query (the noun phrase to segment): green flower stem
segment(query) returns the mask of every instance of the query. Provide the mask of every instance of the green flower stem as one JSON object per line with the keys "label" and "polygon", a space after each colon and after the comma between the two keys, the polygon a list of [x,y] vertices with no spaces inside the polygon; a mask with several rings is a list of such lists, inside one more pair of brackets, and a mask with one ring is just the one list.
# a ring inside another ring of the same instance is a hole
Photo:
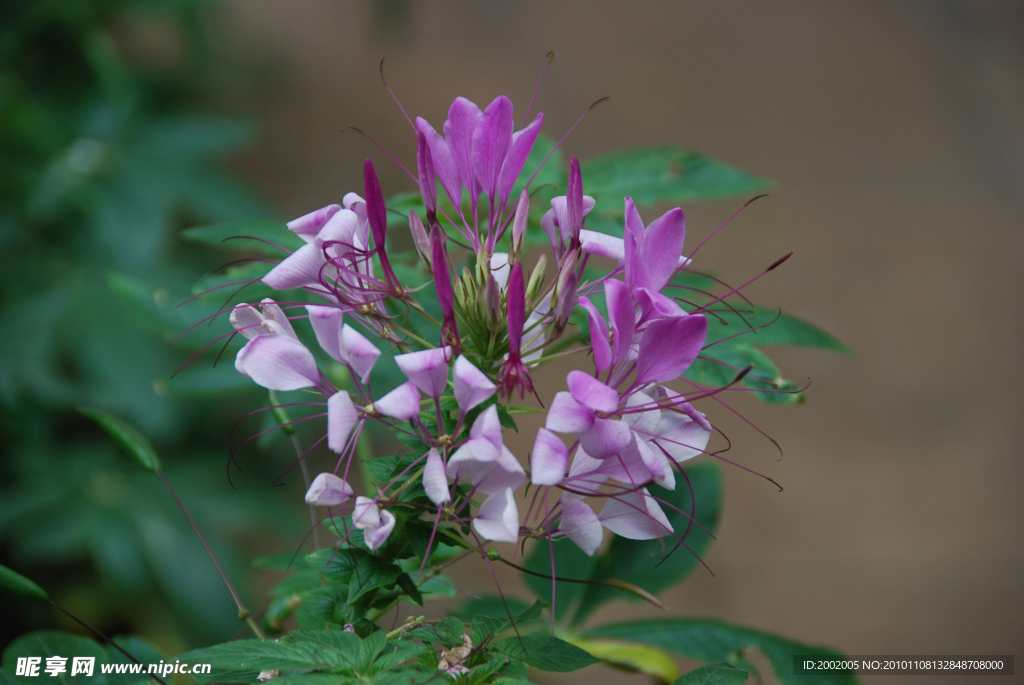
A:
{"label": "green flower stem", "polygon": [[388,325],[392,328],[411,338],[422,345],[430,349],[437,347],[419,336],[398,324],[392,321]]}
{"label": "green flower stem", "polygon": [[581,352],[589,351],[589,348],[584,347],[562,352],[555,353],[541,357],[534,361],[530,362],[530,367],[535,366],[547,361],[567,356]]}
{"label": "green flower stem", "polygon": [[265,635],[253,619],[250,612],[244,605],[237,591],[229,579],[189,511],[165,477],[161,471],[157,468],[156,473],[194,530],[212,561],[236,604],[239,618],[245,621],[256,636],[260,639],[265,639]]}
{"label": "green flower stem", "polygon": [[[290,436],[304,479],[306,490],[310,490],[311,480],[308,466],[303,456],[303,452],[297,436],[293,432]],[[316,514],[315,505],[311,504],[309,506],[315,551],[321,548],[319,532],[319,521]]]}

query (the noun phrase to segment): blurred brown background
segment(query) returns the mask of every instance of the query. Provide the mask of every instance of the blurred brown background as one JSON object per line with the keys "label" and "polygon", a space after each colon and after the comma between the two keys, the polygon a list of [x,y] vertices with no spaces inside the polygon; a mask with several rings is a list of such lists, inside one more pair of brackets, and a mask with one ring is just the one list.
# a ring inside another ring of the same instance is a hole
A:
{"label": "blurred brown background", "polygon": [[[769,443],[713,407],[706,408],[737,443],[731,457],[782,482],[785,493],[737,469],[727,469],[725,521],[707,560],[716,576],[699,571],[666,599],[674,612],[722,619],[858,654],[1024,654],[1020,409],[1024,171],[1024,6],[1016,1],[810,2],[358,2],[239,0],[230,6],[229,21],[239,48],[271,68],[260,100],[244,104],[260,113],[265,126],[262,142],[239,166],[286,218],[303,214],[361,187],[359,159],[374,156],[387,193],[413,189],[407,178],[361,137],[338,132],[349,124],[366,129],[408,164],[414,164],[414,138],[378,78],[378,61],[387,56],[387,77],[409,112],[441,125],[451,100],[460,94],[482,104],[505,92],[522,112],[550,49],[558,54],[537,100],[548,135],[559,137],[597,97],[612,96],[571,136],[564,151],[584,158],[626,146],[667,142],[690,146],[778,183],[770,198],[752,206],[701,252],[701,265],[739,282],[793,248],[797,256],[747,293],[822,325],[854,348],[855,358],[789,349],[778,354],[790,377],[812,379],[806,406],[780,409],[741,398],[735,403],[785,447],[782,461]],[[688,206],[689,245],[694,245],[740,204]],[[613,605],[593,620],[652,615],[647,606]],[[461,582],[486,591],[489,581],[474,564],[465,565]],[[602,671],[589,676],[643,683],[643,679]],[[928,683],[969,682],[970,677],[929,677]]]}

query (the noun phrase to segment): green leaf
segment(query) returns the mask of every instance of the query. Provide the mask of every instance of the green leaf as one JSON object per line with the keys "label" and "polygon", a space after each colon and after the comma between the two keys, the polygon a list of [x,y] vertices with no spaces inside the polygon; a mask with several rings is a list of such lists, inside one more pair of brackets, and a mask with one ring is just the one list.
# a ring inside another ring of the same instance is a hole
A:
{"label": "green leaf", "polygon": [[[675,537],[670,536],[657,540],[631,540],[618,536],[614,537],[606,552],[597,557],[590,577],[595,580],[616,579],[632,583],[654,594],[679,582],[700,564],[697,555],[702,555],[710,545],[711,537],[696,524],[692,525],[684,540],[685,546],[681,545],[665,559],[661,561],[687,530],[693,505],[685,478],[677,474],[675,491],[667,491],[659,487],[651,487],[651,494],[663,499],[680,511],[664,505],[662,507],[675,532]],[[692,487],[696,503],[695,520],[714,534],[721,513],[723,484],[721,469],[713,462],[683,466]],[[612,599],[635,599],[634,595],[615,588],[601,585],[586,585],[573,623],[578,624],[601,604]]]}
{"label": "green leaf", "polygon": [[[613,203],[621,205],[623,196],[630,196],[638,206],[648,206],[660,203],[700,200],[716,200],[740,194],[756,192],[767,187],[769,182],[695,151],[668,145],[662,145],[613,153],[588,160],[580,164],[585,192],[606,205]],[[611,208],[606,206],[601,210],[606,211]]]}
{"label": "green leaf", "polygon": [[594,656],[604,660],[610,665],[630,671],[637,671],[649,676],[662,683],[670,682],[679,677],[680,672],[674,660],[662,650],[649,646],[615,640],[597,639],[587,639],[573,636],[568,639],[574,644]]}
{"label": "green leaf", "polygon": [[[295,630],[286,638],[295,645],[320,656],[322,662],[347,673],[359,668],[365,669],[376,655],[369,658],[369,662],[365,661],[367,645],[355,633],[337,630]],[[378,641],[374,640],[370,651]]]}
{"label": "green leaf", "polygon": [[747,672],[726,663],[720,663],[702,667],[686,674],[674,681],[673,685],[744,685],[749,675]]}
{"label": "green leaf", "polygon": [[479,646],[489,639],[509,629],[514,625],[518,627],[522,624],[540,618],[543,607],[542,601],[537,600],[531,607],[517,614],[513,615],[511,619],[507,616],[491,616],[477,615],[472,618],[472,640],[474,645]]}
{"label": "green leaf", "polygon": [[510,637],[492,646],[491,651],[505,654],[511,658],[518,659],[537,669],[553,672],[572,672],[601,661],[583,650],[563,640],[542,634]]}
{"label": "green leaf", "polygon": [[294,251],[306,244],[300,237],[288,230],[284,223],[264,220],[238,220],[187,229],[181,232],[181,236],[186,240],[225,249],[242,250],[256,252],[272,258],[283,259],[288,256],[288,252],[283,251],[274,245],[279,246],[288,251]]}
{"label": "green leaf", "polygon": [[353,603],[365,594],[377,588],[394,586],[403,572],[400,567],[359,549],[332,549],[328,548],[309,555],[306,560],[310,566],[329,577],[349,583],[348,604]]}
{"label": "green leaf", "polygon": [[341,631],[303,631],[299,630],[280,640],[242,640],[191,651],[177,658],[186,663],[209,663],[212,667],[212,674],[192,675],[202,683],[214,681],[236,681],[253,682],[259,671],[293,669],[311,670],[338,669],[352,674],[352,666],[358,658],[361,640],[354,634]]}
{"label": "green leaf", "polygon": [[[96,657],[94,675],[100,674],[100,664],[108,663],[106,651],[95,642],[89,639],[58,631],[35,631],[21,636],[7,646],[3,653],[2,667],[8,675],[15,674],[18,657],[42,657],[39,673],[36,677],[13,677],[24,685],[34,684],[59,685],[84,684],[94,679],[81,676],[70,677],[71,656]],[[45,673],[46,658],[55,656],[67,657],[68,672],[57,676],[50,676]],[[123,682],[122,678],[116,682]]]}
{"label": "green leaf", "polygon": [[155,472],[163,468],[156,452],[147,439],[133,427],[121,419],[105,411],[99,409],[79,406],[77,410],[92,420],[104,430],[118,445],[122,447],[135,462],[146,471]]}
{"label": "green leaf", "polygon": [[744,666],[742,650],[758,648],[770,661],[779,680],[785,685],[796,685],[813,682],[817,685],[855,685],[858,681],[852,673],[822,672],[812,676],[793,676],[793,656],[799,654],[813,655],[831,659],[843,659],[840,653],[827,648],[804,645],[765,633],[710,620],[674,619],[647,620],[607,625],[583,631],[580,636],[588,638],[610,638],[655,646],[683,657],[706,663],[727,662]]}
{"label": "green leaf", "polygon": [[822,329],[791,315],[772,309],[757,306],[752,314],[746,314],[745,318],[751,327],[764,326],[751,332],[743,332],[748,328],[738,313],[729,311],[717,312],[724,323],[716,317],[708,317],[709,329],[708,340],[712,342],[727,336],[743,333],[732,340],[743,340],[747,345],[758,346],[791,345],[821,348],[852,355],[851,350],[836,338]]}
{"label": "green leaf", "polygon": [[410,630],[402,635],[402,639],[414,639],[439,644],[448,649],[463,643],[463,636],[465,632],[464,624],[456,617],[450,616],[434,625],[429,625]]}
{"label": "green leaf", "polygon": [[24,598],[39,602],[49,602],[48,594],[39,586],[29,579],[0,564],[0,586],[15,594]]}

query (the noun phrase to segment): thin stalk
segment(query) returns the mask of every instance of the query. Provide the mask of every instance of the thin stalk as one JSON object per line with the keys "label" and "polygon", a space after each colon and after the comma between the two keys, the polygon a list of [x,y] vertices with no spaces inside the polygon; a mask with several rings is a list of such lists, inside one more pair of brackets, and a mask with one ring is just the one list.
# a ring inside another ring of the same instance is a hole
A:
{"label": "thin stalk", "polygon": [[244,605],[237,591],[229,579],[191,514],[160,470],[155,470],[156,473],[190,524],[212,561],[236,604],[239,618],[245,621],[256,636],[260,639],[265,639],[265,635],[253,619],[251,613]]}
{"label": "thin stalk", "polygon": [[[311,480],[308,466],[305,459],[301,446],[297,437],[293,432],[290,437],[298,459],[299,461],[307,493],[311,485]],[[314,505],[310,503],[309,508],[313,532],[315,550],[320,550],[319,524]]]}

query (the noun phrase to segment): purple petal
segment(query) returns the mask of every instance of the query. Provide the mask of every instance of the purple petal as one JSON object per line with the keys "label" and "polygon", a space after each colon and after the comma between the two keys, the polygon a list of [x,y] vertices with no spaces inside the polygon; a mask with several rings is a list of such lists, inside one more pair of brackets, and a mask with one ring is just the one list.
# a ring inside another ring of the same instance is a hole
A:
{"label": "purple petal", "polygon": [[454,394],[460,410],[465,413],[491,397],[496,390],[495,384],[462,354],[456,360],[453,370],[453,376]]}
{"label": "purple petal", "polygon": [[328,398],[328,429],[327,433],[329,449],[337,453],[341,453],[358,418],[357,412],[351,401],[349,394],[345,391],[340,391]]}
{"label": "purple petal", "polygon": [[573,155],[571,159],[567,186],[566,203],[566,223],[562,225],[563,231],[568,231],[569,235],[577,240],[583,223],[583,198],[581,174],[578,159]]}
{"label": "purple petal", "polygon": [[580,234],[581,245],[583,252],[615,260],[619,262],[623,261],[625,257],[624,250],[624,243],[623,239],[618,238],[594,231],[583,229]]}
{"label": "purple petal", "polygon": [[420,257],[429,269],[432,269],[432,244],[427,234],[424,226],[418,215],[415,211],[410,211],[409,216],[410,232],[412,236],[415,248]]}
{"label": "purple petal", "polygon": [[262,282],[276,290],[285,290],[320,284],[322,268],[326,261],[322,251],[314,245],[308,244],[301,247],[281,262],[262,278]]}
{"label": "purple petal", "polygon": [[400,370],[425,394],[435,399],[441,397],[447,387],[448,371],[448,356],[451,352],[451,346],[438,348],[398,355],[394,359]]}
{"label": "purple petal", "polygon": [[539,113],[527,127],[516,132],[512,136],[511,145],[504,160],[498,179],[497,188],[498,199],[503,203],[507,201],[514,184],[519,176],[537,138],[543,123],[543,113]]}
{"label": "purple petal", "polygon": [[553,399],[546,418],[545,428],[561,433],[578,433],[589,429],[593,424],[595,419],[593,411],[576,401],[570,392],[557,392]]}
{"label": "purple petal", "polygon": [[331,473],[326,472],[318,475],[311,484],[305,496],[305,501],[313,505],[334,507],[339,506],[353,496],[354,491],[344,480]]}
{"label": "purple petal", "polygon": [[568,450],[560,438],[550,431],[544,428],[540,428],[537,433],[531,456],[531,480],[534,485],[545,486],[555,486],[562,482],[568,465]]}
{"label": "purple petal", "polygon": [[688,314],[674,300],[660,293],[641,286],[632,292],[641,310],[641,321],[644,322],[660,318],[684,316]]}
{"label": "purple petal", "polygon": [[626,285],[621,281],[611,279],[605,282],[604,287],[608,314],[612,329],[612,365],[618,365],[627,357],[632,344],[635,328],[635,310],[631,295]]}
{"label": "purple petal", "polygon": [[436,132],[430,124],[418,116],[416,122],[417,131],[424,135],[430,150],[433,167],[446,193],[458,211],[461,211],[462,180],[458,165],[448,144],[442,136]]}
{"label": "purple petal", "polygon": [[529,206],[530,198],[527,190],[524,188],[517,202],[511,234],[511,241],[512,253],[517,256],[519,255],[528,223],[529,215]]}
{"label": "purple petal", "polygon": [[557,217],[555,209],[549,209],[541,218],[540,223],[541,227],[549,237],[553,250],[558,254],[561,241],[559,230],[557,223]]}
{"label": "purple petal", "polygon": [[[637,446],[644,441],[633,440],[614,457],[601,460],[594,459],[584,452],[585,458],[581,459],[579,453],[574,461],[574,469],[587,469],[577,474],[577,478],[592,483],[600,484],[601,479],[614,479],[632,488],[656,479],[656,475],[651,470],[645,461],[645,457],[656,465],[658,473],[663,473],[663,467],[650,448],[644,455]],[[577,486],[577,490],[585,490]],[[580,462],[578,468],[576,461]]]}
{"label": "purple petal", "polygon": [[252,339],[238,352],[235,362],[236,369],[263,387],[273,390],[283,391],[294,390],[316,385],[319,381],[319,373],[313,356],[302,343],[290,337],[281,335],[260,335]]}
{"label": "purple petal", "polygon": [[604,526],[621,537],[638,540],[653,539],[665,536],[674,530],[658,504],[644,487],[640,492],[627,492],[607,501],[598,517]]}
{"label": "purple petal", "polygon": [[334,214],[341,209],[340,205],[332,204],[293,220],[287,223],[287,228],[300,237],[308,243],[312,242],[316,236]]}
{"label": "purple petal", "polygon": [[596,371],[600,373],[606,370],[611,365],[611,350],[606,322],[589,298],[582,296],[578,298],[578,304],[587,310],[589,317],[589,325],[591,342]]}
{"label": "purple petal", "polygon": [[633,435],[627,424],[620,420],[614,419],[596,419],[593,426],[589,429],[579,433],[580,446],[592,457],[599,460],[607,459],[619,454],[630,444]]}
{"label": "purple petal", "polygon": [[363,383],[367,382],[371,371],[381,353],[379,349],[363,335],[347,324],[343,324],[340,341],[340,351],[344,361]]}
{"label": "purple petal", "polygon": [[380,526],[380,513],[377,505],[374,500],[363,496],[357,496],[352,516],[354,527],[361,530],[372,529]]}
{"label": "purple petal", "polygon": [[642,249],[645,231],[642,220],[631,198],[627,196],[625,202],[624,256],[625,268],[625,282],[630,290],[648,285],[644,275],[647,268],[643,261]]}
{"label": "purple petal", "polygon": [[649,325],[641,338],[637,360],[636,384],[642,384],[653,382],[665,382],[676,379],[686,371],[700,352],[707,338],[707,321],[703,315],[688,315],[688,316],[656,320]]}
{"label": "purple petal", "polygon": [[364,540],[367,546],[371,550],[375,550],[384,544],[394,528],[396,523],[396,519],[392,513],[386,509],[380,512],[380,525],[371,530],[364,531]]}
{"label": "purple petal", "polygon": [[472,137],[472,160],[475,176],[482,189],[491,199],[496,199],[496,189],[499,174],[511,145],[514,126],[512,103],[504,96],[498,96],[483,112]]}
{"label": "purple petal", "polygon": [[454,316],[454,293],[449,270],[445,245],[445,237],[437,223],[431,229],[431,261],[438,300],[446,320]]}
{"label": "purple petal", "polygon": [[331,357],[339,362],[344,363],[344,358],[341,353],[340,344],[341,329],[343,324],[343,315],[342,310],[335,307],[316,305],[307,305],[306,308],[311,326],[322,349]]}
{"label": "purple petal", "polygon": [[[572,231],[572,224],[568,215],[568,196],[557,196],[551,199],[551,204],[555,222],[559,228],[562,241],[568,241],[571,236],[580,237]],[[582,195],[582,217],[586,217],[596,205],[596,201],[592,196]]]}
{"label": "purple petal", "polygon": [[414,382],[410,381],[399,386],[372,404],[373,408],[382,415],[404,421],[418,415],[420,396],[418,388]]}
{"label": "purple petal", "polygon": [[603,532],[600,520],[588,504],[567,493],[561,498],[562,514],[558,530],[566,535],[589,556],[593,556],[603,540]]}
{"label": "purple petal", "polygon": [[425,492],[433,503],[439,506],[451,499],[448,485],[448,481],[445,471],[445,466],[438,451],[432,448],[428,453],[422,476],[422,482]]}
{"label": "purple petal", "polygon": [[594,411],[607,412],[613,412],[617,409],[619,399],[618,392],[604,383],[580,370],[572,370],[567,376],[567,384],[572,395],[575,400]]}
{"label": "purple petal", "polygon": [[458,166],[462,183],[470,192],[471,201],[475,199],[479,193],[479,184],[474,175],[473,158],[472,150],[474,133],[483,114],[477,105],[462,97],[458,97],[451,106],[448,114],[448,118],[443,126],[444,135],[449,147]]}
{"label": "purple petal", "polygon": [[685,238],[685,216],[682,208],[675,208],[655,220],[646,230],[642,246],[642,259],[645,266],[645,285],[655,292],[659,291],[667,284],[678,265]]}
{"label": "purple petal", "polygon": [[520,527],[517,507],[511,488],[492,495],[486,499],[480,507],[477,515],[473,522],[474,529],[485,539],[498,542],[515,542],[518,537]]}

